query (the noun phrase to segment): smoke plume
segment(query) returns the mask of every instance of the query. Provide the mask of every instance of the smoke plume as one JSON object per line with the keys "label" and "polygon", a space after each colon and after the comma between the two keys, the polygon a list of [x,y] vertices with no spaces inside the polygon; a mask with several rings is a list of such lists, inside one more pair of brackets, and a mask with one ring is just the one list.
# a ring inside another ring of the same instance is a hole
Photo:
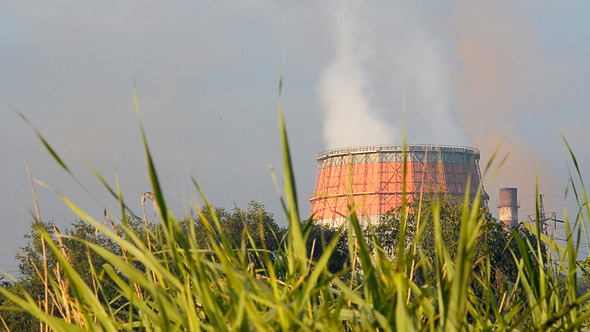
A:
{"label": "smoke plume", "polygon": [[[566,183],[562,177],[556,175],[560,173],[559,166],[554,159],[560,149],[558,130],[547,126],[545,132],[536,128],[533,120],[551,116],[549,111],[559,95],[563,97],[563,81],[557,69],[564,70],[549,62],[542,49],[538,25],[521,14],[530,12],[529,6],[514,2],[474,2],[459,0],[454,3],[451,19],[457,38],[455,45],[457,56],[461,64],[461,70],[455,81],[457,95],[460,101],[458,109],[463,126],[470,137],[477,138],[483,161],[488,159],[504,137],[506,149],[512,149],[511,155],[504,164],[494,182],[488,189],[493,201],[497,196],[498,187],[518,187],[521,203],[521,219],[526,218],[526,214],[535,212],[535,192],[538,184],[540,193],[561,194]],[[557,144],[547,138],[551,136],[557,139]]]}
{"label": "smoke plume", "polygon": [[333,27],[334,53],[331,63],[322,71],[316,90],[324,112],[324,139],[328,148],[381,144],[398,144],[402,142],[404,124],[407,130],[406,136],[409,143],[451,144],[466,144],[463,132],[455,122],[453,111],[455,97],[452,92],[454,71],[452,50],[431,32],[432,28],[425,25],[429,20],[424,16],[428,11],[411,4],[399,3],[392,5],[354,1],[344,3],[340,2],[328,8]]}

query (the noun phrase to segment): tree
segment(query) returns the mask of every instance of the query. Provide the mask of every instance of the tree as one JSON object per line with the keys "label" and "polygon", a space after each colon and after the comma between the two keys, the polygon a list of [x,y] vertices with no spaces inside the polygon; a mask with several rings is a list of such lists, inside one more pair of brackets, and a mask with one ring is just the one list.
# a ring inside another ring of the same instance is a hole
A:
{"label": "tree", "polygon": [[[307,230],[306,247],[311,259],[315,261],[319,260],[324,252],[324,248],[332,241],[335,236],[338,236],[338,232],[336,229],[320,224],[312,222],[308,225],[302,225],[303,230],[306,226],[310,227]],[[345,269],[349,262],[348,239],[348,233],[344,230],[340,235],[335,249],[330,257],[328,264],[328,270],[332,273],[337,273]]]}
{"label": "tree", "polygon": [[[260,203],[254,201],[250,201],[246,210],[242,210],[236,206],[232,211],[228,211],[224,208],[218,207],[212,209],[221,226],[221,230],[234,248],[240,248],[243,242],[247,249],[255,248],[259,249],[263,248],[263,244],[269,250],[273,251],[277,249],[286,230],[276,223],[272,214],[265,210],[264,206]],[[220,243],[220,235],[214,224],[210,211],[205,207],[201,207],[202,215],[194,219],[186,219],[181,222],[183,233],[188,234],[189,228],[189,224],[192,220],[197,239],[201,248],[207,249],[212,241],[218,244]],[[213,230],[213,234],[207,230],[207,223]]]}
{"label": "tree", "polygon": [[[56,299],[46,295],[46,287],[58,286],[68,288],[66,284],[59,285],[60,280],[65,280],[55,255],[48,246],[43,246],[42,234],[49,234],[51,239],[65,255],[75,270],[91,288],[100,283],[99,299],[104,303],[111,303],[111,307],[116,307],[119,300],[118,286],[103,271],[103,266],[107,263],[104,258],[89,248],[86,242],[98,245],[120,256],[125,255],[120,246],[89,224],[81,220],[76,220],[60,232],[52,223],[45,222],[33,224],[29,233],[24,236],[29,241],[15,257],[19,262],[20,277],[14,282],[1,281],[2,287],[20,295],[28,294],[43,307],[47,297],[47,309],[59,317],[62,304]],[[256,262],[256,254],[250,254],[249,250],[255,248],[260,249],[265,247],[270,251],[277,250],[285,230],[276,224],[272,215],[264,209],[264,205],[251,201],[245,211],[236,207],[230,212],[223,208],[213,209],[222,227],[223,235],[227,236],[235,250],[240,250],[243,244],[251,260]],[[121,225],[113,225],[115,233],[126,239],[131,232],[142,242],[147,245],[147,230],[150,234],[153,254],[163,260],[168,260],[170,269],[174,271],[174,262],[160,252],[167,252],[161,248],[167,245],[166,241],[160,238],[163,225],[155,220],[146,224],[142,219],[134,216],[128,216]],[[201,249],[209,249],[212,242],[220,243],[220,234],[209,232],[205,226],[205,219],[211,222],[211,214],[204,208],[203,217],[183,220],[179,223],[182,237],[188,238],[192,222],[198,244]],[[10,328],[16,331],[39,331],[39,322],[27,313],[1,309],[0,313]],[[16,306],[0,294],[0,306],[4,309]],[[128,257],[130,263],[142,268],[132,257]],[[47,269],[48,279],[47,286],[44,280]],[[129,314],[124,310],[120,310],[121,315]],[[125,304],[121,302],[120,307],[124,308]]]}
{"label": "tree", "polygon": [[[402,216],[405,217],[407,226],[405,236],[406,250],[410,255],[412,250],[410,246],[415,242],[419,243],[419,248],[429,257],[434,257],[435,249],[433,214],[431,201],[409,203],[408,206],[396,208],[388,212],[383,216],[378,224],[370,225],[367,230],[367,234],[374,236],[384,249],[390,256],[394,256],[398,246],[400,229],[402,222]],[[443,196],[438,203],[440,210],[440,221],[443,240],[447,246],[452,258],[456,254],[458,238],[461,224],[462,214],[462,204],[457,198],[450,196]],[[414,241],[416,236],[420,236],[419,241]]]}
{"label": "tree", "polygon": [[[493,218],[487,207],[483,207],[479,211],[478,220],[484,221],[475,248],[474,266],[475,276],[482,276],[486,271],[485,262],[488,258],[492,269],[491,277],[492,287],[499,292],[510,282],[515,282],[518,271],[515,259],[520,259],[522,254],[515,238],[519,237],[530,243],[536,243],[536,237],[521,225],[511,231],[507,230],[504,225]],[[405,215],[407,226],[405,239],[407,256],[416,258],[418,262],[414,279],[417,284],[423,284],[434,277],[433,272],[426,271],[421,267],[434,264],[434,258],[436,253],[432,204],[436,201],[411,202],[407,207]],[[442,237],[452,259],[456,257],[463,210],[463,201],[451,196],[444,196],[439,198],[438,204]],[[398,247],[402,212],[402,208],[396,208],[383,216],[380,223],[368,227],[367,234],[374,237],[388,255],[393,258]],[[418,245],[414,249],[413,244]],[[427,262],[421,261],[424,258]],[[477,289],[482,287],[473,287]]]}
{"label": "tree", "polygon": [[[3,287],[20,294],[28,294],[42,306],[47,306],[47,311],[52,312],[58,316],[63,315],[65,310],[59,300],[46,295],[46,288],[61,287],[67,290],[68,284],[62,281],[64,276],[54,254],[50,248],[42,239],[42,233],[50,234],[53,242],[57,244],[77,272],[87,285],[92,285],[96,275],[92,271],[100,271],[105,260],[89,248],[84,242],[87,241],[110,249],[114,252],[120,254],[120,248],[103,234],[96,231],[94,227],[80,220],[76,220],[62,233],[51,223],[45,222],[33,224],[30,231],[25,236],[28,241],[27,245],[21,248],[21,252],[16,254],[16,258],[19,262],[20,277],[13,283],[5,283]],[[30,314],[23,312],[3,311],[2,315],[8,326],[18,327],[17,331],[39,331],[39,324]],[[111,279],[105,276],[101,281],[103,288],[99,298],[103,303],[116,301],[117,294],[115,285]],[[7,299],[0,295],[0,301],[3,307],[10,307],[14,305]],[[130,218],[130,224],[136,224],[141,221],[137,218]],[[47,271],[47,285],[45,281],[46,276],[45,271]]]}

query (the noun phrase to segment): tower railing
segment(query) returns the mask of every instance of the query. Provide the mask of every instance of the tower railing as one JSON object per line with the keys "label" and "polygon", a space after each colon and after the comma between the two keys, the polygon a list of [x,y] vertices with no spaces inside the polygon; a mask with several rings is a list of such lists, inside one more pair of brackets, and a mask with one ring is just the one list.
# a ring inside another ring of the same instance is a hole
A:
{"label": "tower railing", "polygon": [[[404,145],[385,145],[381,146],[377,145],[372,146],[365,146],[350,148],[339,148],[326,150],[318,154],[318,160],[329,157],[340,155],[387,152],[404,152]],[[460,152],[474,154],[478,157],[479,155],[479,150],[475,148],[464,146],[438,145],[418,144],[413,144],[411,145],[406,145],[405,150],[409,152],[418,151],[439,151],[443,150],[445,151]]]}

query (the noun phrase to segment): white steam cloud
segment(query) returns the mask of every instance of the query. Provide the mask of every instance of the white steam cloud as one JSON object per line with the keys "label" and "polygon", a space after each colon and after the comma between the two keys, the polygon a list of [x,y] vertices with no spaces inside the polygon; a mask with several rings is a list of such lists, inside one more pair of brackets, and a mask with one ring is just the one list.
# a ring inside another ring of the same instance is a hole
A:
{"label": "white steam cloud", "polygon": [[[423,24],[429,20],[424,15],[425,10],[412,4],[383,5],[370,2],[351,1],[332,5],[328,11],[332,16],[335,51],[333,61],[322,71],[316,90],[324,112],[324,137],[327,148],[384,144],[400,144],[402,140],[402,129],[405,121],[407,131],[406,136],[409,143],[449,144],[466,144],[463,132],[455,122],[453,111],[454,100],[452,79],[454,74],[452,50],[439,37],[435,35]],[[407,99],[407,107],[404,115],[404,103]]]}

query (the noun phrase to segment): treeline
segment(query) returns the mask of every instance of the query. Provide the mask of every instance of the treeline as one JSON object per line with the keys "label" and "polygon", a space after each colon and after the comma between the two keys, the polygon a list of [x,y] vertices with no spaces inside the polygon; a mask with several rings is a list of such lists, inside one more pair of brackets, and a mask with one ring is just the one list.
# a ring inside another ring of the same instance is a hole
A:
{"label": "treeline", "polygon": [[[109,263],[104,257],[91,248],[90,244],[94,244],[128,260],[130,264],[143,269],[140,263],[118,243],[101,231],[81,220],[76,220],[65,229],[59,230],[51,221],[33,224],[29,233],[24,236],[29,242],[16,256],[20,272],[16,280],[1,278],[2,287],[11,292],[38,302],[40,306],[47,306],[47,311],[61,317],[70,315],[59,299],[49,298],[48,303],[44,303],[46,295],[57,294],[51,288],[67,289],[69,285],[59,283],[66,280],[55,253],[47,244],[42,234],[49,234],[54,242],[58,245],[60,254],[66,257],[73,268],[88,286],[96,286],[96,276],[100,274],[100,301],[111,306],[118,301],[123,309],[126,305],[125,301],[118,299],[120,286],[102,270]],[[272,214],[265,210],[262,204],[255,202],[250,202],[245,210],[236,207],[232,210],[218,207],[211,211],[206,208],[201,209],[202,216],[178,221],[178,237],[174,239],[166,238],[163,224],[157,220],[146,221],[136,216],[129,216],[117,224],[105,219],[105,227],[119,236],[124,241],[133,242],[154,253],[160,259],[165,260],[173,272],[175,261],[165,254],[175,240],[185,240],[189,238],[188,234],[192,232],[195,242],[192,247],[200,255],[210,257],[212,244],[222,245],[221,236],[215,235],[220,231],[212,225],[214,219],[218,220],[224,236],[234,250],[244,250],[250,260],[247,264],[254,263],[259,266],[260,251],[276,252],[281,244],[287,230],[276,223]],[[39,323],[30,313],[17,309],[17,306],[4,296],[0,295],[0,313],[6,328],[15,331],[39,331]],[[48,271],[49,277],[43,271]]]}
{"label": "treeline", "polygon": [[[202,209],[199,216],[178,221],[176,232],[167,232],[162,228],[167,226],[156,220],[147,221],[135,216],[128,217],[116,225],[106,220],[105,226],[120,236],[122,240],[135,243],[138,247],[151,252],[160,260],[165,261],[169,270],[174,273],[184,268],[168,255],[170,242],[191,240],[192,253],[178,253],[182,255],[199,255],[216,263],[214,248],[229,245],[231,250],[240,251],[241,265],[259,277],[268,278],[269,263],[274,266],[276,276],[284,275],[282,261],[287,259],[287,228],[279,226],[272,215],[260,203],[250,202],[245,210],[235,207],[232,211],[224,208]],[[61,301],[46,294],[62,294],[69,288],[54,252],[47,245],[42,234],[50,234],[59,250],[86,284],[96,288],[99,300],[107,306],[124,308],[130,304],[120,296],[121,282],[127,280],[125,274],[117,271],[117,279],[105,272],[109,260],[92,248],[92,244],[106,249],[117,256],[123,257],[140,270],[147,270],[119,243],[82,220],[77,220],[62,232],[50,223],[35,224],[26,236],[28,243],[16,257],[19,262],[20,277],[13,281],[4,280],[2,286],[7,290],[36,302],[47,311],[61,317],[71,315]],[[423,268],[435,265],[436,241],[431,204],[423,201],[421,205],[412,204],[403,210],[399,209],[391,211],[384,216],[379,224],[370,226],[364,230],[364,237],[373,251],[378,250],[393,261],[402,253],[412,265],[408,267],[410,278],[418,287],[436,284],[434,269]],[[476,282],[476,278],[491,280],[490,290],[497,295],[512,291],[519,273],[517,262],[521,257],[519,246],[513,235],[535,244],[536,238],[522,226],[509,232],[492,217],[487,208],[482,208],[478,219],[486,220],[477,238],[473,268],[472,287],[481,297],[485,290]],[[362,272],[350,254],[356,252],[357,239],[345,229],[331,229],[308,220],[301,223],[307,252],[312,261],[317,261],[323,256],[324,248],[333,243],[327,268],[329,273],[343,277]],[[450,197],[439,201],[441,233],[451,259],[456,257],[462,217],[462,205]],[[39,323],[30,313],[13,309],[17,307],[6,297],[0,296],[1,315],[7,328],[17,331],[39,331]],[[403,217],[405,225],[405,248],[400,252],[400,228]],[[165,234],[177,234],[176,238],[166,238]],[[121,315],[129,315],[128,310],[121,310]],[[48,271],[53,276],[49,279],[44,271]],[[96,285],[98,275],[101,285]]]}

